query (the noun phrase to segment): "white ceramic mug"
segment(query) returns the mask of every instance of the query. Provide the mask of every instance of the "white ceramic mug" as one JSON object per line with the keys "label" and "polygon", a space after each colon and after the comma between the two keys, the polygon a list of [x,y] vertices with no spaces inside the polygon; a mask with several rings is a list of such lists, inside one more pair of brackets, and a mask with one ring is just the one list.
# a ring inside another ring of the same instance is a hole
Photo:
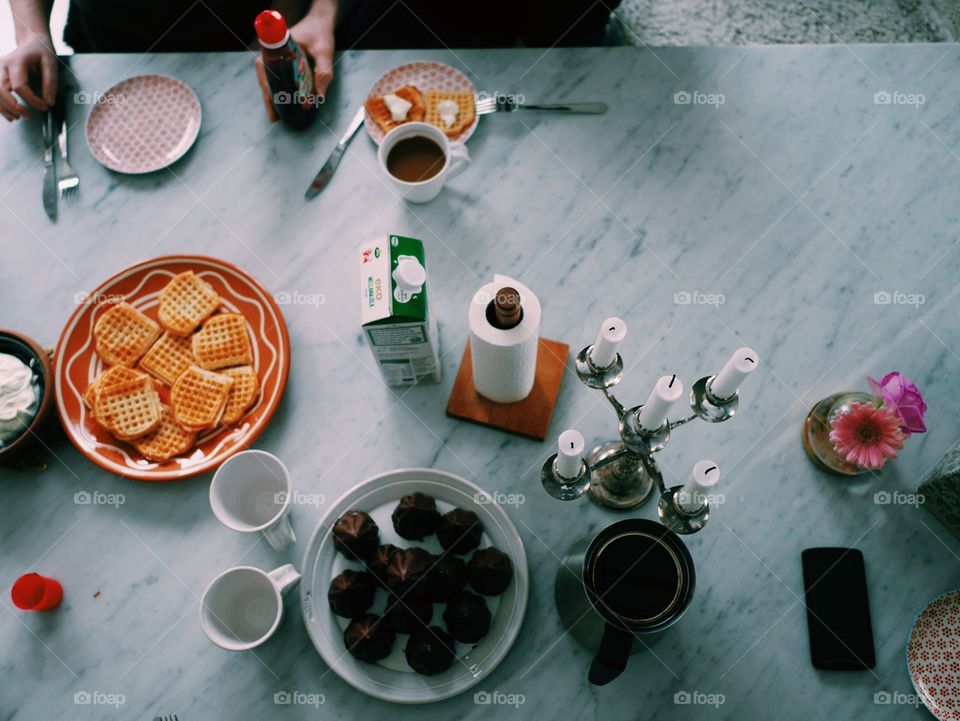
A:
{"label": "white ceramic mug", "polygon": [[235,454],[222,464],[214,475],[210,488],[210,504],[215,515],[227,527],[240,532],[263,532],[267,540],[274,549],[280,551],[296,540],[289,518],[292,484],[288,470],[278,458],[267,452],[256,450],[249,450]]}
{"label": "white ceramic mug", "polygon": [[266,641],[278,629],[283,613],[283,597],[302,577],[291,564],[286,564],[268,573],[257,568],[244,566],[228,569],[215,578],[204,592],[200,606],[200,621],[203,631],[213,643],[227,650],[241,651],[256,647]]}
{"label": "white ceramic mug", "polygon": [[[425,203],[434,199],[441,191],[446,181],[460,174],[469,166],[470,156],[464,144],[452,145],[444,133],[432,125],[422,122],[410,122],[399,126],[388,133],[381,143],[378,153],[378,161],[382,170],[405,200],[415,203]],[[387,159],[391,149],[401,140],[415,136],[425,137],[435,142],[442,149],[445,159],[444,164],[438,173],[432,177],[418,182],[408,182],[393,176],[388,170]]]}

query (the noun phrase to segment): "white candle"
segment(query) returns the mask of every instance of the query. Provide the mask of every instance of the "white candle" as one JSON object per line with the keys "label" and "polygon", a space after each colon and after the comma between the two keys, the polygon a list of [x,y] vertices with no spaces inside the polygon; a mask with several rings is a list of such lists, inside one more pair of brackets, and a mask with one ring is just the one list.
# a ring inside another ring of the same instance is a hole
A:
{"label": "white candle", "polygon": [[568,429],[561,433],[558,440],[558,452],[556,464],[557,473],[564,478],[570,479],[578,477],[581,469],[581,460],[584,447],[584,439],[581,433],[573,429]]}
{"label": "white candle", "polygon": [[745,346],[736,350],[711,383],[710,390],[712,396],[720,400],[726,400],[732,398],[737,392],[744,379],[755,370],[758,364],[758,357],[755,351]]}
{"label": "white candle", "polygon": [[596,368],[607,368],[615,361],[619,346],[627,334],[627,325],[622,319],[615,317],[605,319],[599,330],[596,340],[590,352],[590,360]]}
{"label": "white candle", "polygon": [[683,385],[676,375],[668,375],[660,378],[651,392],[646,404],[642,407],[638,418],[638,422],[641,428],[648,431],[656,431],[663,425],[673,404],[683,394]]}
{"label": "white candle", "polygon": [[677,502],[681,509],[689,513],[696,513],[702,508],[706,501],[706,497],[719,480],[720,474],[718,467],[714,462],[707,460],[701,460],[695,464],[687,481],[677,495]]}

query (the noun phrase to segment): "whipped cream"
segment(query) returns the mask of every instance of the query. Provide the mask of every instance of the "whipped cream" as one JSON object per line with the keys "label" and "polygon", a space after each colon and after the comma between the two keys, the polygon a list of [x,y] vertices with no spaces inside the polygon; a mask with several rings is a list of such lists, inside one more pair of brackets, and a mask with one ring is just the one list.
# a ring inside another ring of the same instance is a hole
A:
{"label": "whipped cream", "polygon": [[390,93],[382,96],[394,122],[402,122],[406,120],[409,111],[412,106],[412,103],[395,94]]}
{"label": "whipped cream", "polygon": [[455,101],[447,99],[440,101],[437,107],[438,113],[441,119],[447,128],[453,127],[459,113],[459,106]]}
{"label": "whipped cream", "polygon": [[4,446],[16,439],[36,416],[39,403],[38,380],[32,370],[14,355],[0,353],[0,446]]}

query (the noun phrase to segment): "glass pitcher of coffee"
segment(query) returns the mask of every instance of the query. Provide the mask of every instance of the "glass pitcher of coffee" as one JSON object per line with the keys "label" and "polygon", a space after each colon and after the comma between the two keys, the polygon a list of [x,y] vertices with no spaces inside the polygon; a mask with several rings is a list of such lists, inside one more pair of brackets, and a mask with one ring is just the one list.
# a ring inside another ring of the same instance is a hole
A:
{"label": "glass pitcher of coffee", "polygon": [[657,522],[645,519],[626,519],[606,527],[591,540],[581,542],[564,558],[556,579],[555,595],[561,618],[573,637],[595,654],[587,678],[592,684],[603,685],[617,678],[625,669],[630,655],[641,651],[655,641],[682,616],[692,600],[695,586],[695,570],[689,551],[677,535]]}

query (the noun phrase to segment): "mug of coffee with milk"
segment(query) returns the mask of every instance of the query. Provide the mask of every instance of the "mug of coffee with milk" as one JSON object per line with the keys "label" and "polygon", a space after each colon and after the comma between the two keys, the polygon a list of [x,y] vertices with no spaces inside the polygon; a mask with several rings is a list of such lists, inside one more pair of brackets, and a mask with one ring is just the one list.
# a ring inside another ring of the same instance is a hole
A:
{"label": "mug of coffee with milk", "polygon": [[463,172],[470,164],[470,157],[465,145],[451,145],[445,134],[434,126],[421,122],[411,122],[399,126],[390,132],[381,143],[378,153],[379,165],[405,200],[416,203],[424,203],[434,199],[441,191],[446,181]]}

